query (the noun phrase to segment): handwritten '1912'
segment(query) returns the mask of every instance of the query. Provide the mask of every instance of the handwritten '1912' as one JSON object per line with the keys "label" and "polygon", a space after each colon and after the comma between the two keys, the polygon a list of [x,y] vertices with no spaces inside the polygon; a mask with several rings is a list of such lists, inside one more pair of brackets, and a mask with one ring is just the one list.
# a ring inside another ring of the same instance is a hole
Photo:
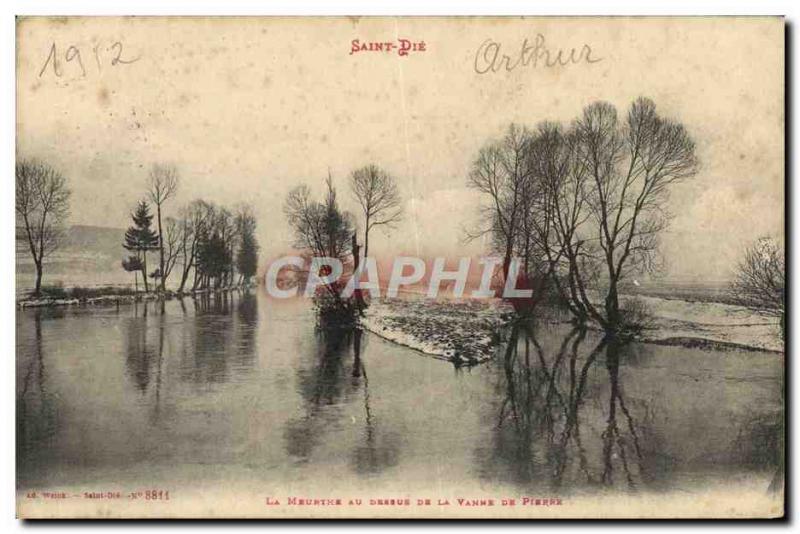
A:
{"label": "handwritten '1912'", "polygon": [[[140,57],[130,58],[123,58],[123,45],[120,41],[116,41],[110,46],[101,48],[99,43],[91,48],[98,71],[102,71],[103,65],[107,64],[113,67],[120,65],[125,65],[133,63],[141,59]],[[61,77],[63,73],[60,62],[62,57],[58,52],[57,44],[53,41],[48,55],[40,71],[38,76],[41,77],[48,71],[48,67],[52,67],[53,74],[57,77]],[[79,47],[75,45],[69,45],[63,56],[64,60],[68,63],[75,61],[75,64],[80,67],[80,72],[84,78],[87,74],[87,69]]]}

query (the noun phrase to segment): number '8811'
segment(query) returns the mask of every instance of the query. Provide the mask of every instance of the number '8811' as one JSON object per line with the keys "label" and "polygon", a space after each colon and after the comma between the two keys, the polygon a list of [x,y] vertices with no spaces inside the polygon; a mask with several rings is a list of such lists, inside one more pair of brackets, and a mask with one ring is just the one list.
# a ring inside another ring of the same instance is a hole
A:
{"label": "number '8811'", "polygon": [[148,489],[150,490],[145,490],[144,495],[145,500],[169,500],[169,491],[152,489]]}

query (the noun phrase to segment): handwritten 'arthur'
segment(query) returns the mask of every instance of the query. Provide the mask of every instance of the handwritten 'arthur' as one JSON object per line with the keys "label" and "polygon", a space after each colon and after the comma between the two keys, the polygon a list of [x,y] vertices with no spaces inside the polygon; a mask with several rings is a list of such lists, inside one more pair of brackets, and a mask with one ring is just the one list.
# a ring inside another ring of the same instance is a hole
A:
{"label": "handwritten 'arthur'", "polygon": [[564,49],[549,49],[545,43],[545,37],[541,34],[537,34],[533,44],[526,37],[523,41],[519,51],[510,56],[504,53],[502,44],[491,39],[485,40],[477,49],[474,62],[474,71],[479,74],[494,73],[501,70],[512,71],[519,67],[540,67],[551,68],[559,66],[563,67],[580,64],[591,64],[599,62],[604,59],[595,56],[590,44],[584,44],[579,49],[573,48],[568,51]]}

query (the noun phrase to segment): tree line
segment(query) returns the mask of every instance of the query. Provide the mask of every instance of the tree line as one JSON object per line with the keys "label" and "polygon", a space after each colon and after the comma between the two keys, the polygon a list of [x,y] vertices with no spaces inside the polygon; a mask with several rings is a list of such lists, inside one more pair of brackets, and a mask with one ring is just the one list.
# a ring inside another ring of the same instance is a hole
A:
{"label": "tree line", "polygon": [[567,124],[545,121],[532,128],[511,125],[502,139],[492,140],[481,148],[472,165],[468,185],[482,194],[481,223],[469,238],[488,235],[495,250],[503,256],[503,276],[508,277],[512,258],[521,260],[521,280],[544,294],[551,290],[579,322],[594,321],[610,332],[626,327],[625,311],[620,308],[619,285],[634,273],[657,270],[659,264],[658,249],[659,236],[670,218],[666,203],[672,185],[695,176],[698,166],[694,141],[682,124],[660,115],[651,99],[638,98],[621,118],[613,105],[601,101],[588,105],[579,116]]}
{"label": "tree line", "polygon": [[[513,260],[520,261],[519,283],[537,289],[539,295],[554,294],[579,322],[594,321],[611,332],[624,328],[630,317],[620,304],[620,285],[636,274],[659,269],[658,241],[670,218],[666,203],[672,186],[694,176],[699,168],[694,142],[683,125],[659,114],[653,101],[639,97],[621,117],[613,105],[601,102],[590,104],[570,123],[542,122],[532,128],[511,124],[503,136],[485,143],[472,162],[467,184],[483,196],[479,223],[468,238],[485,237],[503,258],[501,276],[509,278]],[[255,235],[256,223],[252,208],[244,203],[231,209],[198,199],[168,214],[179,184],[176,168],[157,164],[150,173],[146,195],[137,205],[122,244],[130,253],[122,265],[150,290],[150,279],[162,293],[171,275],[178,279],[178,292],[246,283],[256,274],[259,248]],[[376,165],[368,165],[349,173],[349,190],[360,209],[362,244],[358,242],[356,218],[341,207],[329,174],[324,198],[316,201],[305,184],[289,192],[283,209],[294,235],[294,245],[308,255],[335,257],[355,268],[368,254],[370,232],[378,227],[392,228],[402,217],[402,200],[394,177]],[[46,260],[62,245],[72,197],[65,175],[43,161],[20,158],[16,165],[16,239],[30,256],[36,269],[34,295],[40,295]],[[733,272],[732,295],[740,305],[779,317],[783,326],[785,314],[785,268],[783,247],[773,239],[761,239],[747,248]],[[148,252],[157,254],[155,268],[148,266]],[[338,296],[340,288],[328,287],[329,294]]]}
{"label": "tree line", "polygon": [[[151,169],[145,198],[140,200],[131,216],[133,224],[125,232],[123,247],[132,254],[121,263],[124,270],[134,273],[136,287],[140,273],[146,292],[151,290],[148,278],[153,279],[157,290],[163,292],[171,275],[176,272],[178,280],[177,292],[182,293],[188,290],[216,289],[235,285],[248,284],[257,271],[259,245],[255,236],[256,222],[252,206],[240,204],[231,209],[203,200],[195,200],[178,209],[176,216],[163,216],[165,204],[175,196],[179,182],[177,170],[172,166],[156,165]],[[148,272],[148,252],[157,253],[158,267]],[[151,206],[155,206],[155,213],[151,213]]]}
{"label": "tree line", "polygon": [[[468,239],[487,237],[494,251],[503,257],[502,277],[509,278],[512,259],[521,263],[518,283],[537,290],[540,296],[552,295],[581,323],[593,321],[612,333],[636,328],[638,310],[620,306],[620,286],[637,274],[657,272],[663,266],[658,252],[659,238],[672,216],[666,207],[671,188],[676,184],[696,176],[699,165],[694,141],[683,124],[659,114],[652,99],[638,98],[621,117],[614,105],[600,101],[586,106],[581,114],[567,124],[545,121],[532,128],[511,124],[503,137],[486,142],[473,161],[467,185],[481,194],[480,223],[467,234]],[[752,309],[779,317],[783,333],[785,310],[785,270],[783,249],[771,238],[762,238],[745,249],[742,260],[735,266],[730,287],[734,302]]]}
{"label": "tree line", "polygon": [[[131,253],[122,263],[124,270],[135,273],[134,283],[137,289],[140,274],[145,291],[150,291],[150,280],[154,282],[156,291],[165,292],[171,275],[178,279],[178,291],[218,288],[247,283],[257,274],[259,246],[255,235],[256,221],[253,208],[248,204],[238,204],[232,209],[199,199],[179,208],[173,216],[167,214],[167,209],[177,193],[179,182],[177,170],[173,166],[155,165],[150,172],[146,193],[131,215],[133,224],[125,231],[122,246]],[[63,245],[70,208],[71,193],[65,176],[49,164],[35,159],[20,159],[15,166],[15,185],[16,239],[30,255],[36,270],[33,294],[39,296],[42,292],[42,282],[47,259]],[[148,253],[157,253],[155,268],[148,270]]]}

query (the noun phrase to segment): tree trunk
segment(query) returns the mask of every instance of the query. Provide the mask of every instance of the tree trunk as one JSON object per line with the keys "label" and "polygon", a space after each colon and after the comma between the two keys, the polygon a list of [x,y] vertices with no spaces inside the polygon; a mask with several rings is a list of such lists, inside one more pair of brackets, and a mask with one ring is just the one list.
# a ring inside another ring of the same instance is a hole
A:
{"label": "tree trunk", "polygon": [[157,204],[157,209],[159,249],[159,263],[160,283],[161,292],[165,292],[165,278],[164,251],[163,244],[162,221],[160,203]]}
{"label": "tree trunk", "polygon": [[190,262],[189,264],[186,265],[182,271],[182,275],[181,280],[178,291],[178,293],[183,293],[188,277],[189,272],[192,266]]}
{"label": "tree trunk", "polygon": [[148,278],[147,274],[147,270],[146,251],[144,251],[143,254],[142,267],[142,271],[145,290],[145,293],[149,292]]}
{"label": "tree trunk", "polygon": [[366,259],[368,252],[368,246],[369,224],[369,218],[366,219],[365,235],[363,251],[364,258]]}
{"label": "tree trunk", "polygon": [[571,259],[568,274],[568,282],[570,294],[569,297],[572,303],[572,307],[574,308],[573,313],[576,317],[577,321],[582,324],[586,322],[588,318],[588,314],[586,308],[581,300],[581,297],[575,280],[577,267],[572,264]]}
{"label": "tree trunk", "polygon": [[[363,308],[365,308],[365,304],[360,286],[360,277],[359,268],[361,264],[359,256],[359,246],[357,242],[357,236],[355,231],[352,236],[352,241],[351,246],[354,264],[353,268],[354,284],[354,290],[353,294],[357,306],[360,313],[363,313]],[[365,252],[364,260],[366,263],[366,252]],[[366,242],[365,244],[365,249],[366,251]]]}
{"label": "tree trunk", "polygon": [[34,294],[38,296],[41,290],[41,284],[43,272],[43,268],[42,261],[35,262],[36,272],[36,277]]}
{"label": "tree trunk", "polygon": [[608,293],[605,300],[605,308],[607,321],[609,326],[612,330],[616,330],[619,326],[620,317],[619,316],[619,304],[617,286],[617,281],[611,278]]}
{"label": "tree trunk", "polygon": [[526,277],[529,277],[530,273],[529,274],[530,256],[530,236],[529,232],[525,229],[525,234],[524,257],[524,273]]}
{"label": "tree trunk", "polygon": [[504,258],[503,265],[503,277],[504,283],[507,283],[510,268],[510,264],[512,259],[512,247],[507,246]]}

